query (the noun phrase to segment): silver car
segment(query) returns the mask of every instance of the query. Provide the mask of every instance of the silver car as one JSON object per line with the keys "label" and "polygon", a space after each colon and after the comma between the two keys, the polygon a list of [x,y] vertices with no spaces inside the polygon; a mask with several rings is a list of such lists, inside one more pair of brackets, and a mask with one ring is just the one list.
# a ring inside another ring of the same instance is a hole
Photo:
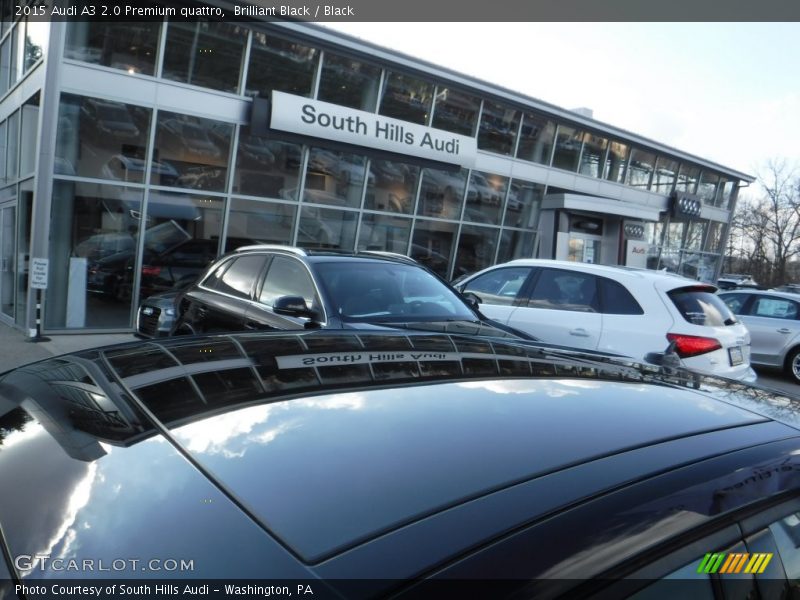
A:
{"label": "silver car", "polygon": [[784,369],[796,382],[800,384],[800,295],[772,290],[733,290],[717,294],[747,327],[751,335],[751,364]]}

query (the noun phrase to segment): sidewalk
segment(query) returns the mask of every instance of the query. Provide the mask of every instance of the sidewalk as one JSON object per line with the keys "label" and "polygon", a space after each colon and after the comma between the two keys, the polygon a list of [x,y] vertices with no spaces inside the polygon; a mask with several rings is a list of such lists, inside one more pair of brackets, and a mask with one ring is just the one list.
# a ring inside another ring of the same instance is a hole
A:
{"label": "sidewalk", "polygon": [[90,348],[139,340],[132,334],[62,334],[49,336],[52,341],[33,343],[29,342],[23,332],[0,323],[0,373],[39,360],[54,356]]}

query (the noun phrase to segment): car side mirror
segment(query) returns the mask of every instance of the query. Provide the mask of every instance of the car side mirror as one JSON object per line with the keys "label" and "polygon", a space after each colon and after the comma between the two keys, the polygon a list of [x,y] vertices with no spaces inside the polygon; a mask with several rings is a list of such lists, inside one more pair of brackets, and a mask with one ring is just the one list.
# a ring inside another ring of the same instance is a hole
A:
{"label": "car side mirror", "polygon": [[469,306],[474,310],[478,310],[479,306],[481,302],[481,298],[476,294],[472,292],[462,292],[462,297]]}
{"label": "car side mirror", "polygon": [[308,307],[303,297],[297,296],[283,296],[277,298],[274,302],[273,307],[273,311],[277,314],[285,316],[298,317],[313,318],[317,313]]}

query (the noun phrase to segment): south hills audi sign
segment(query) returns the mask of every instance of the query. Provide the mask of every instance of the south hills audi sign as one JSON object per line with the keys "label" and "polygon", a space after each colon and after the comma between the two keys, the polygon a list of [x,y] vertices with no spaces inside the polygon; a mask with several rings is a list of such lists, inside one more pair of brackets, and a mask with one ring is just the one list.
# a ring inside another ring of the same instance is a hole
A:
{"label": "south hills audi sign", "polygon": [[467,167],[474,166],[477,150],[476,138],[465,136],[392,118],[280,92],[272,91],[270,128],[276,130],[396,153]]}

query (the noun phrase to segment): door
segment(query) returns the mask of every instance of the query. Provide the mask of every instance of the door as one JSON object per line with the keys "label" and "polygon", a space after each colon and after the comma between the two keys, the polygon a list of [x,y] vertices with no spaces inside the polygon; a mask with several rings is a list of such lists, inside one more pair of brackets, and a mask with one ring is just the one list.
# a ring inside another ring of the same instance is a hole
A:
{"label": "door", "polygon": [[740,315],[741,319],[751,334],[751,359],[754,363],[782,366],[782,359],[788,347],[793,346],[800,337],[800,304],[792,300],[778,296],[760,295],[753,301],[747,314]]}
{"label": "door", "polygon": [[540,270],[533,284],[528,298],[522,298],[522,304],[514,308],[506,324],[524,331],[545,342],[584,349],[596,349],[601,335],[602,317],[599,308],[596,277],[590,274],[574,271],[547,268]]}
{"label": "door", "polygon": [[0,208],[0,320],[9,323],[13,323],[15,312],[15,284],[17,268],[16,261],[16,204],[2,204]]}

